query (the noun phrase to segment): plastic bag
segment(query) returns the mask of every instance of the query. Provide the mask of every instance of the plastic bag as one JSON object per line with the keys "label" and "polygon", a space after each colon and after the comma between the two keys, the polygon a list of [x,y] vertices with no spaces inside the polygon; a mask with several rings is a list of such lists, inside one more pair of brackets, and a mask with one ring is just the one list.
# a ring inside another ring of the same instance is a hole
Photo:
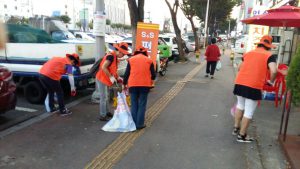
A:
{"label": "plastic bag", "polygon": [[232,106],[230,111],[232,116],[235,117],[235,113],[237,104],[236,103]]}
{"label": "plastic bag", "polygon": [[[47,112],[48,112],[52,111],[50,110],[49,101],[49,93],[48,93],[45,99],[44,104]],[[57,104],[58,101],[56,93],[54,93],[54,102],[56,102]]]}
{"label": "plastic bag", "polygon": [[222,66],[221,61],[218,61],[216,66],[216,70],[219,71],[220,70]]}
{"label": "plastic bag", "polygon": [[126,96],[124,92],[124,90],[122,93],[118,93],[117,109],[115,110],[113,118],[105,124],[102,128],[102,130],[110,132],[128,132],[135,131],[136,129],[136,127],[131,115],[129,108],[126,102]]}

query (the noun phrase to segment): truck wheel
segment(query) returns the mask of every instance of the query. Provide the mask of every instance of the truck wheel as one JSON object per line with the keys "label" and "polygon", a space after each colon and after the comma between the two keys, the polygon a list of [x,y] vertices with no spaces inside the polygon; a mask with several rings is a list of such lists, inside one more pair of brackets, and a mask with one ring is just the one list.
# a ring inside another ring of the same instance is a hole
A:
{"label": "truck wheel", "polygon": [[27,101],[33,104],[35,104],[42,103],[44,100],[46,96],[46,91],[45,91],[40,83],[36,81],[32,81],[32,82],[27,83],[24,89],[24,94]]}

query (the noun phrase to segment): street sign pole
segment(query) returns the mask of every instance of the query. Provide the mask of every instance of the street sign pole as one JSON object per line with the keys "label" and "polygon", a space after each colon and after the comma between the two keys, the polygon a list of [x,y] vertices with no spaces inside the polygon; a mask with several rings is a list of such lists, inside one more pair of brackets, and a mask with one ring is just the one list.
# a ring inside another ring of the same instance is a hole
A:
{"label": "street sign pole", "polygon": [[204,31],[205,41],[203,46],[204,48],[204,50],[206,45],[207,39],[207,26],[208,18],[209,4],[209,0],[207,0],[206,16],[205,21],[205,30]]}
{"label": "street sign pole", "polygon": [[[104,57],[105,53],[105,35],[103,34],[95,34],[96,44],[96,48],[95,61],[96,61],[102,57]],[[95,90],[92,95],[92,101],[95,102],[99,102],[100,100],[100,93],[105,91],[100,91],[99,88],[99,82],[96,78],[95,81]],[[96,0],[96,10],[95,14],[99,14],[99,13],[104,15],[105,13],[105,7],[104,0]],[[95,26],[93,29],[97,29]],[[95,20],[94,21],[95,23]]]}

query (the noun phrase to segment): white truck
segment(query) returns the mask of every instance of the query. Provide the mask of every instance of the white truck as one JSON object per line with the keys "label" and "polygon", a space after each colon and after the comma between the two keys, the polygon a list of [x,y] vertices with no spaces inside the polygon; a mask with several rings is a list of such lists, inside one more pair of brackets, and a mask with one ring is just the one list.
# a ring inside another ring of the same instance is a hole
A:
{"label": "white truck", "polygon": [[[39,103],[43,102],[46,95],[46,92],[41,85],[39,81],[39,70],[45,62],[55,56],[64,57],[68,53],[76,53],[80,56],[81,66],[74,69],[75,86],[79,89],[83,89],[94,83],[94,78],[90,75],[89,71],[95,61],[95,43],[82,42],[70,43],[60,43],[52,40],[46,32],[42,30],[32,28],[28,26],[16,25],[7,25],[9,43],[6,44],[6,48],[0,51],[0,64],[10,69],[13,73],[14,80],[19,88],[23,89],[25,97],[31,103]],[[63,89],[67,92],[71,91],[67,76],[63,76],[61,82]]]}

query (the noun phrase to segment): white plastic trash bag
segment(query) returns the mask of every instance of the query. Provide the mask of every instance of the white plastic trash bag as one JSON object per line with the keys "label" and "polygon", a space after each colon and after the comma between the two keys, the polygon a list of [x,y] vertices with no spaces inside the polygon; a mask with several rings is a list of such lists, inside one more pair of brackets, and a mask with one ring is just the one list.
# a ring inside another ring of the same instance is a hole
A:
{"label": "white plastic trash bag", "polygon": [[115,111],[112,119],[105,124],[102,128],[102,130],[110,132],[128,132],[135,131],[136,129],[136,127],[131,115],[129,108],[126,101],[126,96],[124,92],[124,91],[121,93],[118,92],[118,99],[117,97],[118,102],[117,103],[117,107]]}
{"label": "white plastic trash bag", "polygon": [[222,66],[221,61],[218,61],[216,66],[216,70],[219,71],[220,70]]}
{"label": "white plastic trash bag", "polygon": [[[48,112],[52,111],[50,110],[49,101],[49,93],[48,93],[45,99],[44,104],[47,112]],[[58,102],[57,96],[55,92],[54,95],[54,102]]]}

